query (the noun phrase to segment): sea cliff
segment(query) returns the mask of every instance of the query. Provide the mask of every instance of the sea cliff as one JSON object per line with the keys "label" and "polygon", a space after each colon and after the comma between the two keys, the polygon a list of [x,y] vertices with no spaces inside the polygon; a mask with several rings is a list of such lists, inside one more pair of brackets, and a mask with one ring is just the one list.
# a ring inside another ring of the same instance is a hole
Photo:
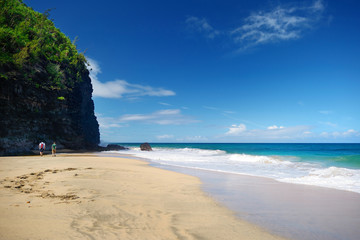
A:
{"label": "sea cliff", "polygon": [[86,65],[87,63],[84,55],[78,52],[75,45],[48,19],[48,13],[42,14],[36,12],[18,0],[0,1],[0,115],[0,155],[4,155],[28,152],[37,148],[38,142],[43,141],[49,146],[56,140],[58,148],[81,149],[95,149],[100,141],[99,125],[94,114],[94,104],[91,96],[93,90]]}

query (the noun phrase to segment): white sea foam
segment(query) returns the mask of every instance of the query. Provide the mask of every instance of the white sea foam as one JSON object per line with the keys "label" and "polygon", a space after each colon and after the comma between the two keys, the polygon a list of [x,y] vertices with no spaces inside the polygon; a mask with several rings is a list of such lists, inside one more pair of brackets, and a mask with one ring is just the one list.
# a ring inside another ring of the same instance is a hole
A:
{"label": "white sea foam", "polygon": [[316,164],[301,162],[295,157],[287,157],[240,154],[228,154],[224,151],[218,150],[209,150],[189,148],[178,148],[173,149],[169,148],[154,148],[151,152],[142,151],[138,148],[133,148],[125,152],[139,157],[148,159],[155,163],[174,166],[205,170],[248,175],[271,178],[279,181],[297,184],[302,184],[332,188],[351,191],[360,193],[360,170],[356,170],[344,168],[333,167],[325,168]]}
{"label": "white sea foam", "polygon": [[330,168],[318,169],[313,169],[309,171],[308,175],[300,177],[294,178],[289,178],[279,179],[280,181],[292,183],[312,185],[332,188],[344,190],[352,191],[360,193],[360,171],[358,170],[334,167],[328,167]]}

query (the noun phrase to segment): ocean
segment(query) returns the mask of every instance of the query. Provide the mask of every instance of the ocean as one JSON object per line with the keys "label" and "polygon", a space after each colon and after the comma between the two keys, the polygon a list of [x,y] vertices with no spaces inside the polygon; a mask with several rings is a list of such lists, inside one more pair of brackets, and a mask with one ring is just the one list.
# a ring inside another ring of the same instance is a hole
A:
{"label": "ocean", "polygon": [[358,240],[360,235],[360,144],[294,144],[216,143],[150,143],[154,151],[148,152],[140,151],[140,143],[119,143],[119,145],[126,146],[129,150],[119,152],[120,157],[126,154],[147,160],[153,166],[198,177],[202,183],[202,189],[217,201],[232,210],[240,218],[255,224],[277,235],[294,240]]}
{"label": "ocean", "polygon": [[120,145],[125,146],[131,149],[121,153],[130,154],[135,156],[148,159],[155,164],[217,172],[247,175],[253,176],[270,178],[280,182],[310,185],[350,191],[360,193],[360,144],[327,144],[277,143],[150,143],[154,151],[150,152],[143,152],[139,150],[140,143],[117,143]]}

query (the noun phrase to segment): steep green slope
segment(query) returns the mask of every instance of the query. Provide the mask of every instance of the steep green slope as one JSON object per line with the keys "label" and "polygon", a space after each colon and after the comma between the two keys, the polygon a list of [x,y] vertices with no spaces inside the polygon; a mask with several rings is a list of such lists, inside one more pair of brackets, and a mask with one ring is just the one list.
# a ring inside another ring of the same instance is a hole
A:
{"label": "steep green slope", "polygon": [[84,55],[78,52],[75,45],[49,20],[47,14],[41,14],[32,10],[19,0],[0,0],[0,113],[0,153],[13,153],[34,149],[39,141],[46,141],[49,146],[52,141],[57,141],[58,146],[75,149],[96,147],[99,142],[99,126],[94,115],[94,104],[91,98],[92,92],[92,87]]}

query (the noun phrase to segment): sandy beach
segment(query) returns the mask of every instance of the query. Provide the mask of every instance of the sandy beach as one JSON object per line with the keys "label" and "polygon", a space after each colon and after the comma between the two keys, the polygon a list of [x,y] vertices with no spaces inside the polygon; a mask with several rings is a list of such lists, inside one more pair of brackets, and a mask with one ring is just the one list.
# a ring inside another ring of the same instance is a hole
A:
{"label": "sandy beach", "polygon": [[237,218],[232,212],[201,191],[201,183],[198,178],[149,166],[146,162],[127,158],[101,157],[94,154],[62,154],[55,157],[47,156],[7,157],[0,157],[0,239],[140,239],[248,239],[282,239],[265,231],[259,227]]}
{"label": "sandy beach", "polygon": [[358,240],[360,235],[360,194],[354,192],[297,184],[293,184],[285,183],[266,178],[257,177],[238,174],[229,174],[167,166],[159,166],[160,167],[195,176],[200,178],[202,182],[202,189],[214,198],[236,213],[242,219],[263,227],[280,236],[295,240]]}

